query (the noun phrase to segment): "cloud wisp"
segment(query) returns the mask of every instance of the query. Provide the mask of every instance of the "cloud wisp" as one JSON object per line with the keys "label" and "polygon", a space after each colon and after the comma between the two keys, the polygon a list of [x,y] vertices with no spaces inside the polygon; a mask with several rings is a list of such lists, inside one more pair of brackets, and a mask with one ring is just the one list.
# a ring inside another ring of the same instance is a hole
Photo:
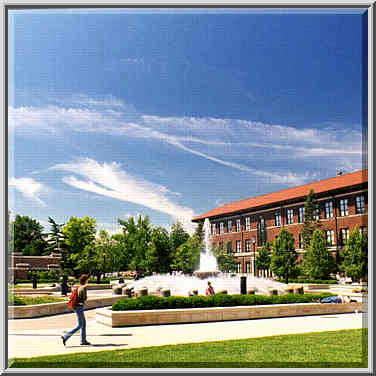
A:
{"label": "cloud wisp", "polygon": [[162,117],[139,114],[136,110],[112,96],[94,99],[81,95],[74,98],[64,106],[28,107],[9,108],[9,126],[11,131],[19,131],[24,135],[40,135],[40,129],[48,136],[66,132],[92,132],[138,139],[150,139],[171,145],[185,152],[227,167],[251,174],[272,183],[288,185],[302,184],[318,177],[311,173],[293,171],[283,172],[269,168],[260,168],[261,163],[266,159],[270,162],[291,162],[310,163],[313,159],[331,165],[336,164],[349,166],[354,169],[360,168],[362,157],[362,135],[359,126],[355,125],[353,131],[338,128],[298,128],[290,126],[268,124],[246,120],[186,117]]}
{"label": "cloud wisp", "polygon": [[123,201],[134,203],[166,214],[183,223],[191,233],[193,228],[191,220],[196,214],[191,208],[185,207],[176,203],[168,196],[170,192],[167,187],[134,177],[121,168],[120,164],[114,162],[101,164],[92,159],[86,158],[76,162],[59,164],[52,166],[49,170],[59,170],[75,174],[63,176],[63,182],[78,189],[95,193],[104,196]]}
{"label": "cloud wisp", "polygon": [[26,198],[36,202],[43,206],[47,205],[39,196],[47,191],[47,187],[43,184],[31,178],[17,178],[13,177],[9,179],[8,185],[15,188],[18,191]]}

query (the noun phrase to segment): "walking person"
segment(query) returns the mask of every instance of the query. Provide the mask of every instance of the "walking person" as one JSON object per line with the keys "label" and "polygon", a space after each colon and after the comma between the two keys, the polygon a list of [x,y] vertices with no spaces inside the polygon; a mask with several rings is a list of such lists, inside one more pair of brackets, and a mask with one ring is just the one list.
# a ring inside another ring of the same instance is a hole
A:
{"label": "walking person", "polygon": [[87,286],[89,277],[86,273],[80,276],[79,281],[80,285],[77,289],[77,305],[73,309],[77,316],[77,321],[78,323],[76,327],[72,329],[68,332],[61,336],[64,346],[69,338],[76,332],[81,329],[81,345],[90,345],[86,338],[86,321],[84,313],[84,304],[87,299]]}
{"label": "walking person", "polygon": [[210,295],[214,295],[215,293],[214,288],[212,286],[210,281],[207,282],[208,286],[206,290],[206,294],[207,296]]}

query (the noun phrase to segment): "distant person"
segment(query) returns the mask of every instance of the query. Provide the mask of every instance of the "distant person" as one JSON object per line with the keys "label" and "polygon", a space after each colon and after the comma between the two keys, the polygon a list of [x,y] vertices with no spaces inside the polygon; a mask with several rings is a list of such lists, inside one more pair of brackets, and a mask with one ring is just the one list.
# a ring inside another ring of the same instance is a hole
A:
{"label": "distant person", "polygon": [[207,296],[210,295],[214,295],[215,293],[214,288],[212,286],[210,281],[208,281],[208,286],[206,290],[206,294]]}
{"label": "distant person", "polygon": [[61,336],[64,346],[69,338],[76,332],[81,329],[81,345],[90,345],[86,338],[86,321],[84,313],[84,304],[87,299],[87,286],[89,277],[86,273],[80,276],[79,280],[80,286],[76,289],[78,289],[78,303],[74,310],[77,316],[78,323],[76,327],[72,329],[68,332]]}

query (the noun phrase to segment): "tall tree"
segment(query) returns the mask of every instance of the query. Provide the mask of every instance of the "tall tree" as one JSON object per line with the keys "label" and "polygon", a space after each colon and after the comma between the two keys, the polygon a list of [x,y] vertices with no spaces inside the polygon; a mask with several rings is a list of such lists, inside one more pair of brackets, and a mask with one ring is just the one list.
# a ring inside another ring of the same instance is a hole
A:
{"label": "tall tree", "polygon": [[306,252],[303,261],[303,269],[307,275],[308,275],[313,279],[317,279],[326,280],[330,278],[330,274],[336,272],[336,264],[335,260],[329,251],[327,247],[327,241],[325,236],[323,232],[319,230],[315,230],[311,241],[310,246]]}
{"label": "tall tree", "polygon": [[146,259],[146,253],[151,244],[151,232],[152,228],[150,224],[148,216],[144,217],[140,215],[137,219],[137,223],[133,217],[131,217],[126,221],[119,219],[118,222],[123,228],[123,242],[124,248],[122,249],[126,252],[126,256],[129,261],[129,267],[138,271],[145,272],[148,268],[148,263]]}
{"label": "tall tree", "polygon": [[296,262],[298,255],[294,247],[294,239],[293,235],[289,233],[286,229],[282,229],[277,239],[274,240],[270,267],[274,274],[284,279],[287,284],[288,280],[297,276],[299,270],[296,264]]}
{"label": "tall tree", "polygon": [[343,263],[341,266],[347,276],[348,276],[354,281],[358,281],[364,279],[368,276],[368,236],[367,232],[361,233],[357,226],[350,234],[343,251]]}
{"label": "tall tree", "polygon": [[92,245],[95,239],[96,229],[96,220],[92,218],[86,216],[82,218],[70,217],[69,221],[62,227],[61,231],[64,237],[64,242],[67,248],[67,263],[66,268],[68,273],[72,273],[77,276],[80,273],[77,269],[78,262],[83,252],[87,246]]}
{"label": "tall tree", "polygon": [[62,249],[62,245],[64,242],[64,238],[63,234],[61,230],[64,225],[65,224],[57,224],[55,220],[53,218],[49,217],[48,218],[48,222],[49,222],[51,226],[51,230],[50,231],[47,235],[48,235],[48,245],[46,249],[47,252],[54,252],[61,253]]}
{"label": "tall tree", "polygon": [[157,227],[152,229],[151,236],[151,243],[146,252],[147,270],[149,272],[167,273],[170,269],[170,265],[172,261],[171,256],[170,248],[169,237],[167,230],[161,227]]}
{"label": "tall tree", "polygon": [[179,222],[175,222],[177,223],[173,224],[171,229],[169,238],[170,244],[170,249],[172,257],[174,258],[178,248],[187,241],[190,237],[188,233],[184,230],[183,225]]}
{"label": "tall tree", "polygon": [[10,239],[13,243],[13,250],[16,252],[21,252],[25,255],[42,255],[45,251],[47,244],[45,240],[45,236],[43,233],[43,226],[37,221],[28,216],[24,216],[16,215],[15,219],[11,226],[10,231]]}
{"label": "tall tree", "polygon": [[304,221],[302,229],[303,248],[306,252],[310,246],[311,241],[313,234],[315,230],[320,228],[321,225],[319,219],[319,206],[315,198],[315,194],[312,188],[307,196],[304,208]]}
{"label": "tall tree", "polygon": [[267,242],[260,250],[256,258],[256,269],[258,270],[262,270],[264,271],[269,269],[270,268],[272,248],[272,244],[271,242]]}

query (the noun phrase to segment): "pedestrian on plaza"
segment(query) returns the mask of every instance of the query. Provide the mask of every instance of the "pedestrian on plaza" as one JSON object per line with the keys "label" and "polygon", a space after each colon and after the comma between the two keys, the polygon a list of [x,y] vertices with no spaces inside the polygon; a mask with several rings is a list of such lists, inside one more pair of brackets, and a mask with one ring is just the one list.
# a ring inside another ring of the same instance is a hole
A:
{"label": "pedestrian on plaza", "polygon": [[77,326],[68,332],[61,336],[64,346],[69,338],[76,332],[81,329],[81,345],[90,345],[86,338],[86,321],[84,313],[84,304],[87,299],[87,287],[89,276],[86,274],[82,274],[79,279],[80,286],[78,288],[78,303],[74,310],[77,316]]}
{"label": "pedestrian on plaza", "polygon": [[215,293],[214,288],[212,286],[210,281],[208,281],[208,286],[206,290],[206,294],[207,296],[210,295],[214,295]]}

